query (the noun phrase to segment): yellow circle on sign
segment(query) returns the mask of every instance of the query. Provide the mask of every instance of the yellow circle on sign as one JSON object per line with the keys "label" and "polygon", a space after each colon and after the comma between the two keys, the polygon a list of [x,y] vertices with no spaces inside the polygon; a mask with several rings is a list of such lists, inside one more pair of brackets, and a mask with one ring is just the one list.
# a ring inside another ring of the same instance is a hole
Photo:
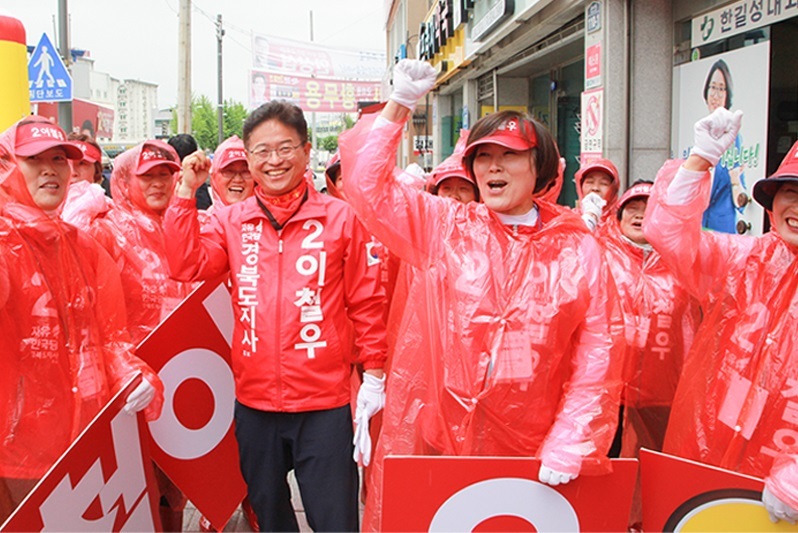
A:
{"label": "yellow circle on sign", "polygon": [[789,531],[798,532],[798,525],[793,525],[785,521],[780,521],[775,524],[770,521],[768,514],[761,502],[754,500],[742,498],[722,498],[705,503],[694,508],[681,519],[674,527],[674,531],[687,533],[716,531],[717,532],[782,532]]}

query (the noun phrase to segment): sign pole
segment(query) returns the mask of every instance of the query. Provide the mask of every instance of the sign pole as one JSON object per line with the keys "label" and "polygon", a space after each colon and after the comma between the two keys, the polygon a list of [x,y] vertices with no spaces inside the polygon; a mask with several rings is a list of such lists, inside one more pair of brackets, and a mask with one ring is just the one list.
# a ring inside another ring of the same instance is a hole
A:
{"label": "sign pole", "polygon": [[[67,0],[59,0],[58,4],[59,8],[59,47],[60,51],[68,70],[71,63],[71,59],[69,43],[69,33]],[[59,124],[65,132],[70,133],[73,127],[72,120],[72,101],[67,101],[58,103],[58,114]]]}

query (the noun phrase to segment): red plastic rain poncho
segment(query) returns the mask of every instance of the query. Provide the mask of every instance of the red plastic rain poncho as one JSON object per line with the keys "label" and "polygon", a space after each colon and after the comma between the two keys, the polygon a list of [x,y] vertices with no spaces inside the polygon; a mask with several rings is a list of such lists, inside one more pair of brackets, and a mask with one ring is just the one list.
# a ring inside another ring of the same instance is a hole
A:
{"label": "red plastic rain poncho", "polygon": [[774,230],[760,237],[737,236],[701,231],[701,219],[710,195],[710,179],[703,179],[699,193],[687,205],[673,206],[665,202],[667,188],[682,162],[671,161],[660,170],[648,207],[644,227],[646,238],[661,254],[676,276],[702,303],[705,312],[675,396],[664,448],[666,452],[757,477],[770,476],[767,481],[774,494],[794,508],[798,508],[798,419],[795,415],[798,404],[798,349],[796,345],[795,318],[798,308],[798,270],[797,251],[788,246]]}
{"label": "red plastic rain poncho", "polygon": [[640,446],[661,451],[670,408],[685,357],[690,349],[701,316],[699,303],[677,281],[658,253],[636,246],[623,236],[617,220],[613,217],[603,225],[599,237],[617,289],[625,324],[624,361],[622,402],[626,407],[623,456],[635,455]]}
{"label": "red plastic rain poncho", "polygon": [[[95,219],[89,231],[111,254],[119,264],[128,312],[128,324],[133,341],[137,344],[169,314],[190,292],[194,285],[177,281],[170,278],[166,262],[166,248],[162,226],[162,216],[148,208],[134,173],[143,145],[139,145],[121,154],[114,160],[114,169],[110,181],[114,208],[102,216]],[[167,151],[174,152],[172,147],[160,141],[146,141]]]}
{"label": "red plastic rain poncho", "polygon": [[163,385],[151,369],[133,354],[133,346],[127,331],[124,302],[118,271],[111,258],[91,237],[56,218],[51,218],[33,202],[13,153],[16,131],[15,125],[0,136],[0,331],[0,407],[2,411],[0,422],[0,477],[16,479],[38,479],[47,471],[117,390],[140,370],[159,393],[144,413],[150,421],[158,417],[163,400]]}
{"label": "red plastic rain poncho", "polygon": [[[462,204],[423,193],[401,184],[393,178],[393,164],[403,125],[390,123],[372,130],[366,120],[341,138],[345,193],[360,218],[388,248],[417,269],[390,368],[383,428],[370,487],[382,487],[382,461],[386,455],[423,454],[520,456],[540,456],[551,468],[570,473],[591,473],[607,466],[606,454],[615,431],[620,390],[620,365],[610,357],[611,319],[618,325],[621,317],[613,311],[612,284],[598,245],[579,218],[543,201],[539,205],[542,228],[513,228],[504,225],[484,204]],[[381,491],[370,490],[363,528],[380,530]]]}
{"label": "red plastic rain poncho", "polygon": [[[606,203],[602,209],[602,216],[599,224],[600,226],[609,221],[615,214],[617,201],[619,197],[620,181],[619,173],[616,166],[608,159],[602,158],[598,158],[590,161],[580,167],[576,172],[574,178],[578,199],[580,203],[586,194],[583,190],[582,182],[588,173],[595,171],[599,171],[608,175],[611,179],[611,183],[609,191],[604,199]],[[582,214],[579,204],[576,209],[577,213]]]}

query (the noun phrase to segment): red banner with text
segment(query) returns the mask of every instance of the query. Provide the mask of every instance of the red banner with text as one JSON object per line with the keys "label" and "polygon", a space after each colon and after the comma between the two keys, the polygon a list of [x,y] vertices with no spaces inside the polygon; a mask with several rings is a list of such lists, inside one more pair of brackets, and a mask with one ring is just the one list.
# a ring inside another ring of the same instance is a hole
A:
{"label": "red banner with text", "polygon": [[381,100],[381,82],[353,81],[307,77],[288,74],[282,74],[253,70],[251,74],[251,96],[250,107],[254,109],[267,101],[281,99],[291,102],[307,112],[357,112],[357,102],[376,102]]}

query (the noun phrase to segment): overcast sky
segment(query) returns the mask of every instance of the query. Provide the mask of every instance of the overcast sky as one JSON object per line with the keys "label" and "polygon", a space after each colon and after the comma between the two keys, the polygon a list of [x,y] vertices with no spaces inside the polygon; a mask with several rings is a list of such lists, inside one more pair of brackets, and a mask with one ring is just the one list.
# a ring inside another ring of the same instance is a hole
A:
{"label": "overcast sky", "polygon": [[[252,65],[252,34],[256,33],[304,41],[310,41],[310,11],[313,10],[314,42],[333,48],[344,48],[385,52],[385,0],[192,0],[192,92],[196,95],[206,94],[214,104],[217,98],[216,16],[221,13],[226,34],[223,40],[223,96],[248,105],[248,72]],[[177,99],[178,0],[68,0],[71,23],[70,47],[89,50],[96,70],[120,79],[136,79],[158,84],[159,108],[175,106]],[[43,33],[47,33],[57,47],[57,0],[0,0],[0,13],[20,19],[26,28],[27,44],[35,46]]]}

